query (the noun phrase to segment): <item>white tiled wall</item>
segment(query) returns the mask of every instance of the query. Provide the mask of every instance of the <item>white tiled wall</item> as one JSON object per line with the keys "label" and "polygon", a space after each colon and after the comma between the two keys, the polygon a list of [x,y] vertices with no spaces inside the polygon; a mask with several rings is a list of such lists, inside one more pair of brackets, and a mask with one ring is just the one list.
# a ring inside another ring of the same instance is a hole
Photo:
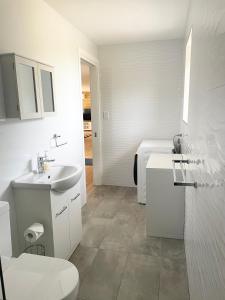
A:
{"label": "white tiled wall", "polygon": [[[63,164],[84,164],[83,147],[82,112],[82,104],[80,86],[79,61],[78,51],[80,47],[92,55],[97,57],[97,48],[82,34],[68,23],[42,0],[0,0],[0,53],[4,53],[13,52],[54,66],[55,80],[55,95],[57,107],[57,112],[56,116],[43,119],[44,120],[33,120],[21,121],[17,119],[4,121],[0,121],[0,201],[4,200],[10,203],[11,211],[11,215],[13,215],[13,197],[10,182],[17,177],[29,171],[31,158],[36,156],[38,152],[43,153],[44,150],[50,150],[49,157],[56,158],[56,163]],[[56,149],[50,149],[50,139],[54,133],[60,134],[63,140],[68,142],[67,146]],[[12,227],[14,250],[16,249],[16,227],[14,215],[12,218]],[[82,182],[82,198],[85,202],[85,182],[83,175]]]}
{"label": "white tiled wall", "polygon": [[99,54],[101,77],[101,86],[102,108],[102,112],[109,112],[109,120],[104,120],[102,125],[103,131],[102,141],[103,145],[103,184],[129,186],[133,185],[132,171],[134,155],[142,139],[163,138],[171,138],[179,131],[180,125],[180,120],[183,79],[183,41],[179,40],[170,40],[168,41],[109,46],[100,47]]}
{"label": "white tiled wall", "polygon": [[192,156],[205,160],[203,164],[194,165],[195,170],[189,172],[190,180],[196,180],[200,186],[196,189],[186,188],[186,250],[191,300],[225,300],[225,294],[225,4],[224,0],[193,0],[191,4],[187,35],[192,25],[193,29],[192,56],[190,90],[189,123],[186,127],[183,123],[183,129],[188,135],[185,139]]}

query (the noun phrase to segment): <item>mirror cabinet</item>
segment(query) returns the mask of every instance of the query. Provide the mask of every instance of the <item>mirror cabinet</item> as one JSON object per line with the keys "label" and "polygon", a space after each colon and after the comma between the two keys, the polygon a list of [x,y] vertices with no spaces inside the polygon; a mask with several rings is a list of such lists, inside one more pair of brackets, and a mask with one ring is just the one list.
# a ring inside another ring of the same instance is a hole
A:
{"label": "mirror cabinet", "polygon": [[42,118],[51,115],[55,115],[55,105],[54,90],[53,67],[13,54],[4,54],[0,56],[0,118],[20,118],[21,120],[28,119]]}

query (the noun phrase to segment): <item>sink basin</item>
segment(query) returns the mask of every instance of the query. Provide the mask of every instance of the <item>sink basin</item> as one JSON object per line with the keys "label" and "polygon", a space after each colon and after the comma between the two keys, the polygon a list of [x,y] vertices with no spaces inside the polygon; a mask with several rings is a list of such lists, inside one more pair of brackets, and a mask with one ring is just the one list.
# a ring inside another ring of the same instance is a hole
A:
{"label": "sink basin", "polygon": [[38,174],[30,173],[20,177],[12,182],[14,187],[25,188],[44,189],[48,189],[60,192],[67,190],[76,185],[81,177],[82,173],[82,167],[78,166],[52,166],[50,170],[42,174]]}

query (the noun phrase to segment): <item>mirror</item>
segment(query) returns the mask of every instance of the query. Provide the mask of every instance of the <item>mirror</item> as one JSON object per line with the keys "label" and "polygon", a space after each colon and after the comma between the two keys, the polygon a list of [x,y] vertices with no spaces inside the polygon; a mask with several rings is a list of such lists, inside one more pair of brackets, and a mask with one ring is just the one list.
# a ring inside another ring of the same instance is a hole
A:
{"label": "mirror", "polygon": [[38,112],[36,87],[35,80],[35,76],[34,67],[30,65],[27,65],[19,63],[17,67],[18,69],[20,85],[20,95],[22,99],[23,99],[22,104],[23,113],[31,113]]}
{"label": "mirror", "polygon": [[42,68],[41,73],[41,78],[42,90],[43,104],[44,112],[54,112],[55,110],[54,102],[53,87],[53,82],[52,73],[51,71],[43,70]]}

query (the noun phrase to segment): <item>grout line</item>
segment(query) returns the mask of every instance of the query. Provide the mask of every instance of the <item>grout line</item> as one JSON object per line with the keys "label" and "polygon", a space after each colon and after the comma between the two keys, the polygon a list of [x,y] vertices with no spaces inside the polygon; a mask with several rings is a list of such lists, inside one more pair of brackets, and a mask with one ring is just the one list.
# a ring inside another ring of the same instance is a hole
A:
{"label": "grout line", "polygon": [[[99,248],[94,247],[90,247],[88,248],[97,249],[97,251],[93,259],[92,263],[88,267],[83,277],[82,281],[80,281],[79,291],[78,294],[80,291],[80,289],[85,279],[90,271],[90,269],[91,269],[96,258],[98,254],[99,250]],[[79,294],[78,297],[79,299]]]}
{"label": "grout line", "polygon": [[160,300],[160,294],[161,282],[161,278],[162,264],[162,238],[160,238],[161,244],[161,254],[159,258],[160,258],[160,262],[159,275],[159,281],[158,296],[158,300]]}
{"label": "grout line", "polygon": [[118,300],[119,292],[121,287],[125,272],[127,264],[128,264],[128,258],[130,254],[127,252],[126,255],[126,259],[123,270],[121,274],[120,284],[119,284],[116,297],[116,300]]}

